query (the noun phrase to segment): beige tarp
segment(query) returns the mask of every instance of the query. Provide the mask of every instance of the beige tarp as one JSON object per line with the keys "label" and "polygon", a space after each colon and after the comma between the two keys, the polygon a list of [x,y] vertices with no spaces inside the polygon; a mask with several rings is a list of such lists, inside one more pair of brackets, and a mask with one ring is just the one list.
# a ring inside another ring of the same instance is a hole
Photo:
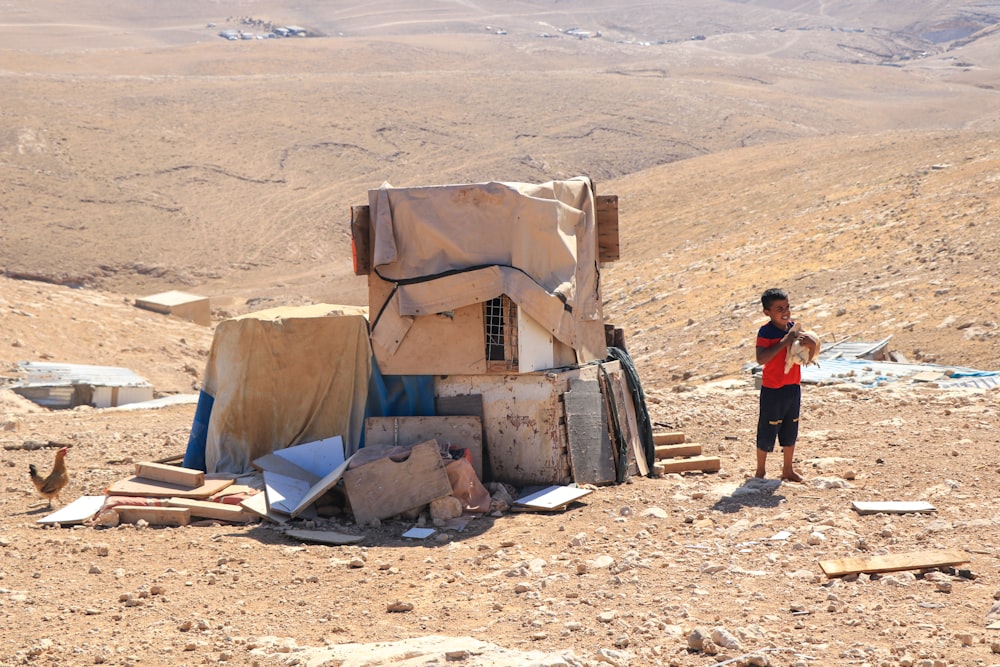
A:
{"label": "beige tarp", "polygon": [[253,460],[274,450],[339,435],[343,437],[347,456],[357,449],[362,432],[371,361],[366,319],[359,308],[320,304],[309,306],[270,309],[220,322],[216,330],[206,370],[203,390],[215,398],[207,429],[205,459],[207,472],[249,472]]}
{"label": "beige tarp", "polygon": [[[588,180],[581,178],[537,184],[489,182],[480,184],[401,188],[385,185],[368,193],[374,232],[373,265],[381,278],[401,283],[382,313],[372,335],[382,347],[394,353],[416,316],[443,312],[506,294],[559,340],[577,350],[581,362],[606,357],[602,326],[591,326],[601,320],[597,264],[596,215],[593,191]],[[406,282],[433,276],[431,281]],[[370,304],[373,310],[382,308],[382,304]]]}

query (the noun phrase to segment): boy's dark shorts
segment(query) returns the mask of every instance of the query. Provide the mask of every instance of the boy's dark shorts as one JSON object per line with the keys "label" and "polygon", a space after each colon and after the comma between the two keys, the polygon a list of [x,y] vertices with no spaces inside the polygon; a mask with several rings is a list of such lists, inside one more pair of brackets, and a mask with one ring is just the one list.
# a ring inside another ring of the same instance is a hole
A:
{"label": "boy's dark shorts", "polygon": [[781,447],[794,446],[797,440],[801,401],[801,385],[796,384],[775,388],[762,387],[760,395],[760,410],[757,433],[757,448],[766,452],[773,452],[776,438]]}

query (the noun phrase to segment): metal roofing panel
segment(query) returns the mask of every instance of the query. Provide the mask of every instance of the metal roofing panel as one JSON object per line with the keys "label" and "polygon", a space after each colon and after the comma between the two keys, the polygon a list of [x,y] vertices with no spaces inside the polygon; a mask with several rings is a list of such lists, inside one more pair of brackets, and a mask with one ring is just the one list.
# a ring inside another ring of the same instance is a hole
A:
{"label": "metal roofing panel", "polygon": [[118,367],[41,362],[22,362],[18,365],[28,376],[13,385],[23,387],[48,387],[84,385],[115,387],[152,387],[151,383],[129,369]]}

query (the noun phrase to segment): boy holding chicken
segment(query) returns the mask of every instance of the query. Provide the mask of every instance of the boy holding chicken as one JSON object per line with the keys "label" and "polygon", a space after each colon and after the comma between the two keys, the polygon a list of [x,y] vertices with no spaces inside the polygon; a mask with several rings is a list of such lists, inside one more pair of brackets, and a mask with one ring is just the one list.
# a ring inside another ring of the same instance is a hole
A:
{"label": "boy holding chicken", "polygon": [[781,447],[783,456],[782,480],[801,482],[804,478],[793,469],[794,450],[797,438],[801,403],[801,366],[797,363],[786,365],[786,358],[793,343],[804,338],[804,334],[791,318],[791,310],[787,294],[779,288],[769,288],[762,294],[761,301],[764,313],[771,319],[758,330],[756,341],[756,361],[763,366],[759,416],[756,440],[756,478],[765,478],[767,454],[773,451],[776,439]]}

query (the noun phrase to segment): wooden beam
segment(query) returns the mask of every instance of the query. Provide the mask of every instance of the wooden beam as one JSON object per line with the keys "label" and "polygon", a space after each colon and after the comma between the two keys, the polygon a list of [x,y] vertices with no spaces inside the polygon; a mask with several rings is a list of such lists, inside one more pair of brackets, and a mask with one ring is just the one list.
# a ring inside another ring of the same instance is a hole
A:
{"label": "wooden beam", "polygon": [[617,261],[620,257],[619,244],[619,228],[618,195],[597,195],[596,200],[596,217],[598,248],[598,259],[601,263]]}
{"label": "wooden beam", "polygon": [[919,569],[934,569],[969,562],[970,558],[964,551],[957,549],[951,550],[930,550],[861,558],[853,557],[820,561],[820,566],[828,577],[834,577],[860,573],[875,573]]}
{"label": "wooden beam", "polygon": [[721,461],[719,457],[694,456],[694,457],[683,458],[660,461],[654,464],[655,472],[661,475],[666,473],[677,472],[697,471],[708,472],[715,472],[721,470]]}
{"label": "wooden beam", "polygon": [[700,456],[702,453],[702,446],[697,443],[682,443],[684,444],[666,445],[657,445],[655,448],[655,457],[658,459],[670,459],[676,457],[685,457]]}
{"label": "wooden beam", "polygon": [[371,271],[372,250],[370,228],[371,230],[369,205],[351,206],[352,253],[354,260],[354,275],[369,275]]}
{"label": "wooden beam", "polygon": [[685,433],[682,431],[675,431],[671,432],[660,432],[654,433],[654,445],[669,445],[685,443],[686,439]]}
{"label": "wooden beam", "polygon": [[238,505],[175,497],[166,501],[168,507],[187,508],[193,517],[207,518],[242,523],[252,520],[255,516],[244,510]]}
{"label": "wooden beam", "polygon": [[135,476],[151,480],[159,481],[177,485],[192,489],[200,487],[205,484],[205,475],[203,471],[165,464],[150,462],[135,463]]}
{"label": "wooden beam", "polygon": [[190,512],[187,508],[132,506],[120,505],[113,508],[118,514],[121,523],[134,523],[144,519],[149,525],[180,526],[188,525],[190,521]]}

